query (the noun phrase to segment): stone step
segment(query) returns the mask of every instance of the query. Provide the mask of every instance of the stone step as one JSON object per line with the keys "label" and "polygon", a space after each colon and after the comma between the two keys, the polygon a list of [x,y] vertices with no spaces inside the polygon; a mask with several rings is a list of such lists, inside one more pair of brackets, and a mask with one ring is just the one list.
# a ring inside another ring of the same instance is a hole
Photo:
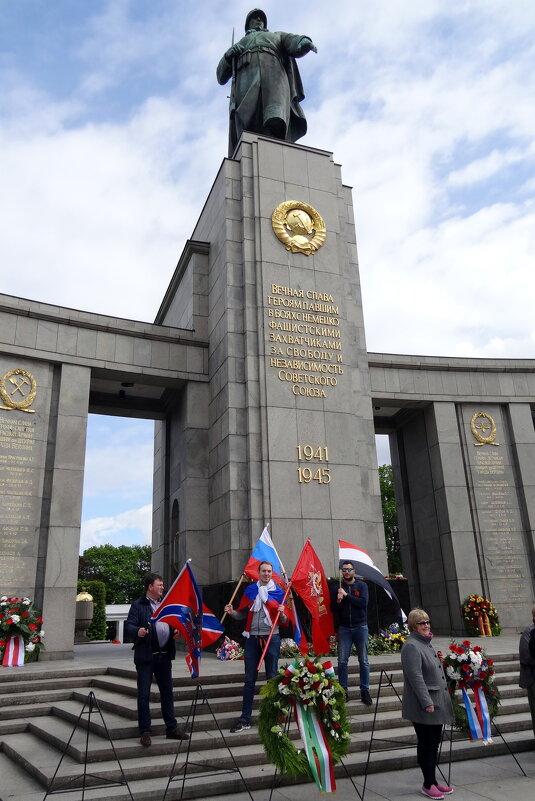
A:
{"label": "stone step", "polygon": [[[213,773],[219,769],[227,771],[234,766],[226,748],[212,749],[213,759],[203,760],[195,751],[191,752],[187,778],[183,798],[205,798],[224,793],[241,792],[244,788],[238,773]],[[165,761],[158,757],[145,757],[137,760],[135,768],[122,765],[135,801],[154,801],[162,796],[172,765],[171,758]],[[367,769],[370,773],[416,766],[415,744],[397,743],[395,748],[377,748],[375,742]],[[248,761],[248,750],[234,746],[233,750],[250,791],[270,787],[273,783],[274,769],[271,765]],[[464,739],[455,741],[452,745],[451,761],[488,757],[490,747],[493,755],[508,753],[507,746],[499,739],[487,748]],[[48,782],[59,760],[57,753],[52,761],[39,751],[35,744],[31,755],[23,752],[24,744],[14,741],[7,747],[16,749],[22,765],[27,769],[29,762],[36,765],[32,774],[44,776],[47,771],[51,770]],[[345,768],[339,765],[335,771],[338,776],[363,774],[368,760],[368,748],[348,754],[344,759]],[[127,787],[104,787],[87,791],[87,801],[127,801],[130,797]],[[90,768],[94,778],[89,781],[117,780],[121,778],[120,769],[110,761]],[[521,732],[508,738],[508,747],[517,752],[533,749],[532,732]],[[82,786],[82,771],[80,765],[77,770],[65,759],[65,766],[60,775],[65,783],[68,779],[76,787]],[[172,782],[168,797],[172,799],[179,798],[182,782],[176,779]],[[80,796],[74,793],[62,793],[62,800],[75,801]],[[277,784],[286,786],[296,783],[278,775]],[[174,775],[179,775],[183,763],[177,762]],[[449,744],[448,751],[443,753],[443,765],[449,759]]]}

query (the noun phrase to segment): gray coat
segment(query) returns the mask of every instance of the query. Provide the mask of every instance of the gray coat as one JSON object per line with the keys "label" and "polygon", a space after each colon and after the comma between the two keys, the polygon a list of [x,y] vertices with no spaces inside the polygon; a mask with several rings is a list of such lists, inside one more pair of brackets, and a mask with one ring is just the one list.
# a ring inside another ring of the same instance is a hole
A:
{"label": "gray coat", "polygon": [[[428,724],[449,724],[453,722],[453,716],[452,705],[443,668],[435,650],[432,646],[430,639],[416,632],[411,632],[401,651],[401,659],[404,677],[404,684],[402,706],[402,717],[415,723]],[[425,707],[434,705],[434,712],[426,712]]]}

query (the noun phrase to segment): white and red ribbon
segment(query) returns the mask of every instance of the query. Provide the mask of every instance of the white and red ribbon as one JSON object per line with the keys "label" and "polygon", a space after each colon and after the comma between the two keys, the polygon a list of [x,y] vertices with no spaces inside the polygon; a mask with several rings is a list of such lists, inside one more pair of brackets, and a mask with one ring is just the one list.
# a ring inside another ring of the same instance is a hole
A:
{"label": "white and red ribbon", "polygon": [[9,636],[6,644],[3,657],[2,664],[3,667],[17,667],[24,666],[24,644],[23,637],[19,635]]}

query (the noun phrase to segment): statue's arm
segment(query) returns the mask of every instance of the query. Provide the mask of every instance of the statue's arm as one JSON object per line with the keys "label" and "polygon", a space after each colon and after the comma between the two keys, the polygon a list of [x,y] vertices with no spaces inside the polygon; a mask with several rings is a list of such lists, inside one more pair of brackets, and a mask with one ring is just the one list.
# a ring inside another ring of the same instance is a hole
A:
{"label": "statue's arm", "polygon": [[290,56],[296,58],[304,56],[307,53],[311,51],[317,54],[317,48],[310,37],[291,34],[286,33],[282,33],[281,38],[281,45],[285,52]]}
{"label": "statue's arm", "polygon": [[216,72],[218,83],[222,85],[228,81],[232,75],[232,65],[233,59],[237,58],[244,52],[244,47],[238,42],[230,47],[225,53],[219,63]]}

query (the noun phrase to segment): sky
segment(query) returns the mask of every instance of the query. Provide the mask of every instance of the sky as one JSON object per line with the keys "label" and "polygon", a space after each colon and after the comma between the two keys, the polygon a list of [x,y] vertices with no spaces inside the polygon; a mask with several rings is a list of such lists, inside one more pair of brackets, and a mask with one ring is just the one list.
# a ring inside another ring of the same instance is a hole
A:
{"label": "sky", "polygon": [[[472,357],[533,358],[535,350],[534,290],[535,216],[535,3],[531,0],[339,0],[330,7],[322,0],[297,5],[275,0],[264,5],[270,29],[310,35],[319,50],[299,60],[309,130],[301,144],[331,151],[353,193],[368,351]],[[250,2],[157,0],[0,0],[0,260],[3,293],[106,314],[152,321],[227,149],[228,88],[217,85],[214,71],[222,54],[241,33]],[[149,542],[152,468],[152,422],[90,416],[81,547],[109,542]],[[379,462],[388,458],[382,444]]]}

